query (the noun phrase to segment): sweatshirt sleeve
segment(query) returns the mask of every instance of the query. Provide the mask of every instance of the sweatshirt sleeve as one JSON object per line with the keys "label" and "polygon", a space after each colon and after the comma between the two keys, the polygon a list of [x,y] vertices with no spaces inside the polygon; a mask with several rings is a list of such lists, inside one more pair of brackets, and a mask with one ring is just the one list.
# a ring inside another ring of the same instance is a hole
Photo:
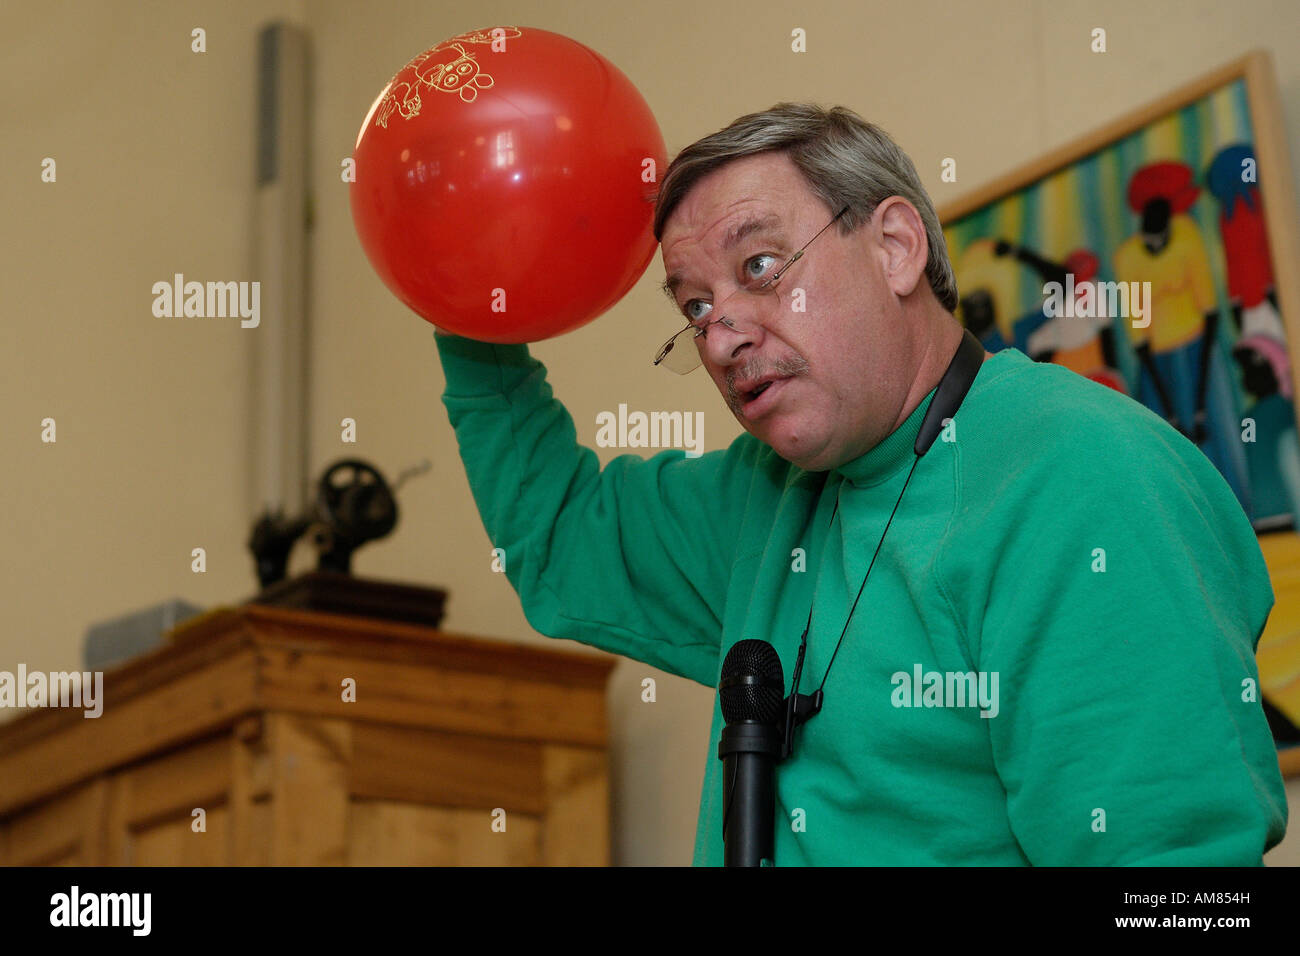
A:
{"label": "sweatshirt sleeve", "polygon": [[979,638],[978,667],[998,674],[1001,712],[988,720],[993,757],[1006,789],[1010,824],[1029,861],[1037,865],[1257,866],[1285,832],[1287,808],[1276,752],[1262,709],[1254,651],[1275,597],[1254,531],[1226,483],[1200,451],[1170,429],[1150,421],[1112,430],[1075,423],[1062,440],[1075,450],[1042,457],[1003,485],[1006,498],[1024,510],[999,516],[1001,541]]}
{"label": "sweatshirt sleeve", "polygon": [[665,450],[648,459],[632,454],[620,455],[601,469],[594,450],[578,445],[573,419],[552,393],[543,368],[522,345],[494,345],[442,334],[434,335],[447,381],[443,396],[476,505],[494,548],[503,549],[506,576],[519,595],[528,622],[543,635],[576,640],[712,686],[716,681],[725,595],[747,490],[743,442],[689,460],[681,450]]}

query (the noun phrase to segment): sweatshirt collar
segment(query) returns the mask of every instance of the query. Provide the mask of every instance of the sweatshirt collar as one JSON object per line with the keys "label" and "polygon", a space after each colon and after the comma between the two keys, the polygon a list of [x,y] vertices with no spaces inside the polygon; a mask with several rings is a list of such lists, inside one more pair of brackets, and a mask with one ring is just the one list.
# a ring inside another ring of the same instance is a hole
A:
{"label": "sweatshirt collar", "polygon": [[[855,486],[869,487],[887,480],[905,465],[909,466],[915,457],[914,446],[922,422],[937,391],[937,383],[898,428],[865,454],[832,470]],[[1035,364],[1025,354],[1013,347],[1004,347],[983,363],[963,403],[963,407],[976,392],[989,386],[993,380],[1016,369]],[[942,440],[942,432],[936,443]]]}
{"label": "sweatshirt collar", "polygon": [[936,385],[916,407],[905,421],[889,435],[865,454],[834,469],[855,486],[868,487],[886,480],[906,464],[910,464],[915,455],[914,446],[922,421],[937,390]]}

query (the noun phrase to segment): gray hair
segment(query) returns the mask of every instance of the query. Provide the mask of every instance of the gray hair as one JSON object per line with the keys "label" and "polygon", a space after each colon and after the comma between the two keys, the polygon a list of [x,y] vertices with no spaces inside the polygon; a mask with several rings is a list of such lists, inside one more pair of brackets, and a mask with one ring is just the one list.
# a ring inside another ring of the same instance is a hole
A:
{"label": "gray hair", "polygon": [[928,253],[925,274],[936,299],[951,313],[958,304],[957,285],[938,218],[910,159],[884,131],[843,106],[825,108],[812,104],[780,103],[767,110],[742,116],[726,127],[684,148],[668,167],[656,199],[653,235],[661,242],[665,222],[699,178],[733,160],[768,151],[785,151],[813,191],[833,213],[847,205],[849,209],[838,225],[844,236],[870,220],[880,202],[892,196],[902,196],[918,210],[926,231]]}

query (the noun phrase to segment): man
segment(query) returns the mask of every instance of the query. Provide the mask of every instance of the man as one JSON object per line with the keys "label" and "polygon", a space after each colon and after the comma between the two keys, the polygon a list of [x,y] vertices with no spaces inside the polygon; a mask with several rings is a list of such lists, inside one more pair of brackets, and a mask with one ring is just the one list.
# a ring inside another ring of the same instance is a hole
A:
{"label": "man", "polygon": [[[1253,651],[1274,598],[1253,529],[1221,477],[1191,443],[1140,404],[1061,367],[1034,363],[1014,348],[984,355],[959,411],[921,458],[912,451],[920,425],[964,334],[952,313],[958,295],[937,218],[911,163],[884,133],[847,110],[783,104],[743,118],[681,152],[663,178],[655,218],[670,294],[688,326],[655,356],[680,371],[701,363],[746,431],[727,448],[689,460],[679,451],[617,457],[602,470],[524,346],[494,346],[438,334],[449,410],[476,502],[531,624],[545,635],[575,639],[716,687],[725,651],[742,638],[770,640],[790,681],[805,625],[809,630],[799,692],[824,691],[824,708],[797,731],[794,753],[776,768],[775,864],[1255,865],[1285,831],[1286,805],[1275,753],[1257,695]],[[715,706],[694,856],[696,865],[722,863],[721,711]]]}

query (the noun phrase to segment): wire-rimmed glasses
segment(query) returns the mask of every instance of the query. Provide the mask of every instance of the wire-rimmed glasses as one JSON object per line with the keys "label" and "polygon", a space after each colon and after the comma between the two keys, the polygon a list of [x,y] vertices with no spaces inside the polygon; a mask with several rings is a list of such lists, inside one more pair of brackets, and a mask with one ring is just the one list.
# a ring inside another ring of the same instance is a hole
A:
{"label": "wire-rimmed glasses", "polygon": [[[721,322],[738,333],[746,330],[724,314],[719,318],[698,324],[689,322],[685,327],[672,336],[657,349],[652,363],[656,366],[661,365],[678,374],[687,374],[702,364],[698,340],[705,337],[710,326]],[[818,236],[848,212],[850,207],[846,205],[820,230],[774,273],[765,277],[754,277],[745,281],[737,291],[745,291],[751,294],[762,294],[773,290],[786,271],[803,256],[805,251]]]}

